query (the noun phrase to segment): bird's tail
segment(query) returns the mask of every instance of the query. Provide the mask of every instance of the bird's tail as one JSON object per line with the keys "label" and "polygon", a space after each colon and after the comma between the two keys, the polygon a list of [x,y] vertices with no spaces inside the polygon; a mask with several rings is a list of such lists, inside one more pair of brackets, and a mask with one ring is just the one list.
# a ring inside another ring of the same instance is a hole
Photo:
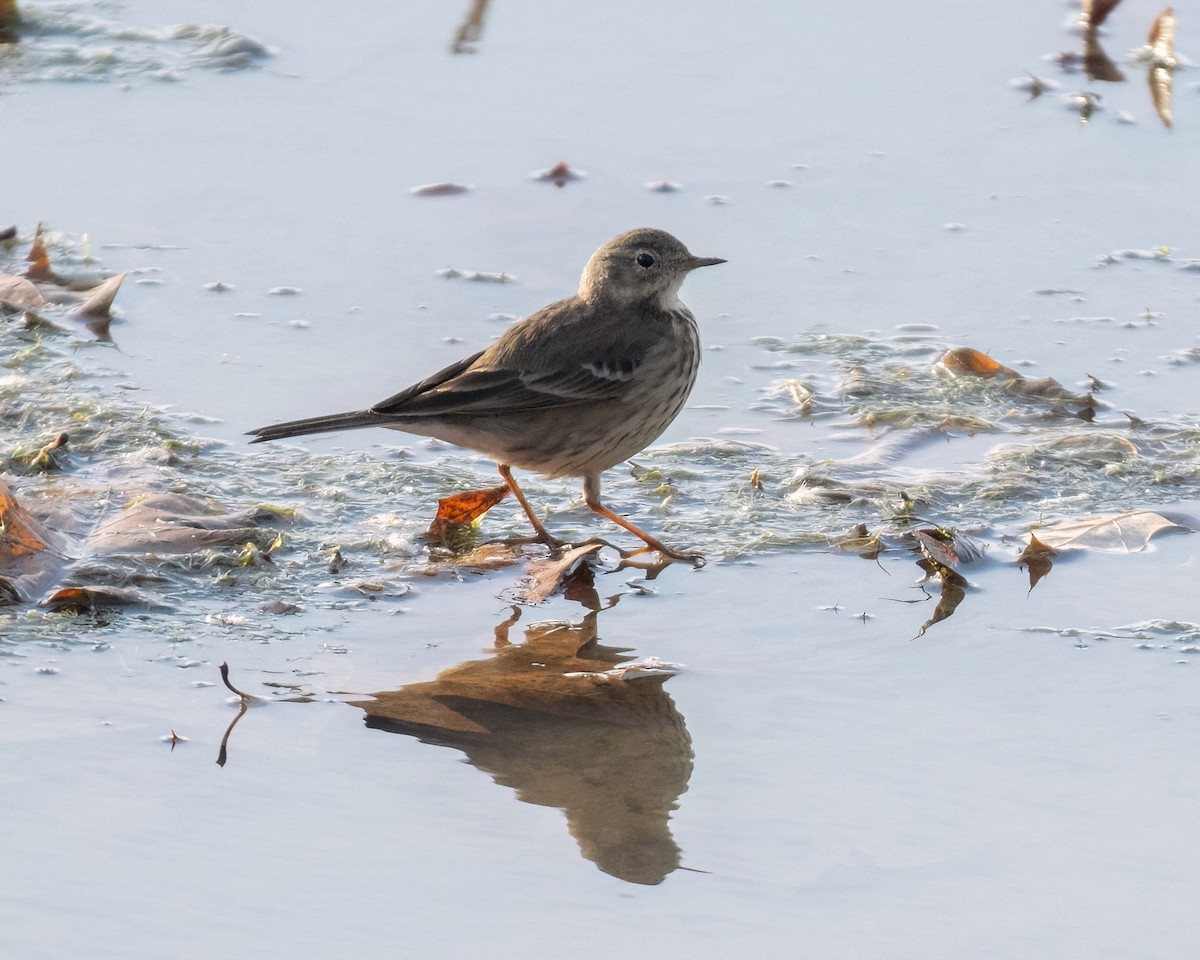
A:
{"label": "bird's tail", "polygon": [[246,433],[254,438],[251,443],[262,442],[296,436],[360,428],[379,425],[386,419],[368,410],[361,410],[269,425],[251,430]]}

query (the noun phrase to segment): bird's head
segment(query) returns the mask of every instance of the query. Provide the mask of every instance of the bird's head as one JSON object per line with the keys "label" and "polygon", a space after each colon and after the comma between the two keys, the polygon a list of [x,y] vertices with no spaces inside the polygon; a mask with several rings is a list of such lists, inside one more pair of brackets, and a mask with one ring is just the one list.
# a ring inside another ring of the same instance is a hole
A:
{"label": "bird's head", "polygon": [[607,299],[622,303],[651,302],[665,310],[674,309],[678,301],[678,292],[687,274],[695,268],[726,262],[719,258],[696,257],[675,237],[661,230],[650,228],[639,228],[618,235],[598,249],[588,261],[581,278],[579,294],[585,300]]}

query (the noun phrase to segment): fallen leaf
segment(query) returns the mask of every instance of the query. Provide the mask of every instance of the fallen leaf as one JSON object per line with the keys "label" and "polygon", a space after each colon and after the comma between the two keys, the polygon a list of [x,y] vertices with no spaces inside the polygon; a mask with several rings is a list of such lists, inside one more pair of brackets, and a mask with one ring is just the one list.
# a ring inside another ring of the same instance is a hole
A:
{"label": "fallen leaf", "polygon": [[537,171],[530,175],[531,179],[543,182],[550,182],[561,189],[568,182],[584,178],[588,175],[583,171],[571,168],[565,161],[561,161],[550,168],[545,170]]}
{"label": "fallen leaf", "polygon": [[53,612],[93,610],[102,607],[134,606],[155,609],[172,609],[170,606],[145,593],[130,589],[104,585],[98,586],[79,586],[60,589],[41,601],[41,605]]}
{"label": "fallen leaf", "polygon": [[1101,552],[1122,553],[1140,552],[1146,548],[1150,539],[1160,532],[1191,529],[1152,511],[1136,510],[1121,513],[1096,515],[1064,521],[1039,528],[1038,539],[1042,546],[1056,550],[1085,549]]}
{"label": "fallen leaf", "polygon": [[1078,405],[1078,409],[1056,412],[1088,421],[1094,419],[1096,404],[1093,396],[1068,390],[1051,377],[1029,379],[974,348],[964,347],[953,349],[944,354],[934,365],[935,369],[940,368],[956,376],[973,376],[1000,380],[1009,392],[1032,399],[1053,400],[1063,400]]}
{"label": "fallen leaf", "polygon": [[42,227],[39,222],[36,230],[34,239],[26,259],[29,264],[26,270],[26,277],[31,280],[53,282],[56,278],[50,267],[48,255],[44,241]]}
{"label": "fallen leaf", "polygon": [[1057,551],[1044,543],[1031,533],[1029,543],[1016,560],[1017,566],[1027,568],[1030,582],[1029,590],[1032,591],[1039,581],[1049,573],[1053,565],[1053,557],[1057,555]]}
{"label": "fallen leaf", "polygon": [[1020,374],[979,351],[968,347],[951,349],[939,359],[938,363],[948,371],[956,375],[969,375],[983,377],[1007,377],[1015,379],[1022,379]]}
{"label": "fallen leaf", "polygon": [[437,514],[427,531],[427,536],[436,542],[451,547],[462,542],[462,535],[473,523],[506,497],[510,491],[506,484],[498,487],[462,493],[438,500]]}
{"label": "fallen leaf", "polygon": [[982,555],[982,549],[972,541],[958,534],[945,530],[929,529],[914,531],[914,535],[923,554],[938,567],[943,568],[961,577],[960,567],[978,560]]}
{"label": "fallen leaf", "polygon": [[129,505],[118,514],[100,525],[88,540],[88,548],[95,553],[184,553],[224,547],[241,547],[248,541],[268,547],[277,533],[265,525],[279,516],[273,510],[257,509],[228,513],[208,503],[179,494],[151,494]]}
{"label": "fallen leaf", "polygon": [[107,319],[111,317],[111,309],[112,303],[126,275],[123,273],[103,280],[88,290],[88,296],[85,302],[75,312],[84,317]]}
{"label": "fallen leaf", "polygon": [[44,306],[47,302],[34,283],[25,278],[0,272],[0,303],[18,309],[32,309]]}
{"label": "fallen leaf", "polygon": [[581,545],[567,551],[557,559],[531,561],[528,569],[529,579],[518,594],[519,599],[529,603],[539,603],[546,599],[558,588],[559,584],[572,568],[584,558],[600,549],[602,545],[598,543]]}
{"label": "fallen leaf", "polygon": [[26,510],[20,506],[4,481],[0,478],[0,567],[8,567],[15,558],[46,552],[61,555],[54,545],[54,536]]}

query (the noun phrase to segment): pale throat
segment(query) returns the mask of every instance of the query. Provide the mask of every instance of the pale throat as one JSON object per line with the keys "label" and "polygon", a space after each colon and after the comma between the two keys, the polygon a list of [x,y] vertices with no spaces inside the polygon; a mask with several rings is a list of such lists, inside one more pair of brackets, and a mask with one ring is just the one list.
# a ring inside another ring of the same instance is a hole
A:
{"label": "pale throat", "polygon": [[659,292],[656,303],[659,308],[665,312],[674,312],[685,308],[678,294],[685,278],[681,276],[677,281],[672,283]]}

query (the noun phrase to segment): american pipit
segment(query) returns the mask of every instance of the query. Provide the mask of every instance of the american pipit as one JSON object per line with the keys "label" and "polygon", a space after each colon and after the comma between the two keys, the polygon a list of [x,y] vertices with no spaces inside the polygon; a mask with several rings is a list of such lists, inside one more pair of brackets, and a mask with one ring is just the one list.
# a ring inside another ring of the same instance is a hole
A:
{"label": "american pipit", "polygon": [[256,442],[315,433],[378,426],[436,438],[483,453],[497,461],[500,473],[529,518],[541,542],[557,545],[536,515],[511,473],[514,466],[552,477],[581,476],[588,507],[632,533],[667,558],[698,561],[698,555],[676,552],[603,505],[600,499],[600,474],[634,455],[660,436],[680,411],[692,389],[700,362],[700,341],[694,317],[677,295],[689,271],[725,261],[693,256],[680,241],[662,230],[643,228],[622,233],[598,249],[585,266],[577,294],[547,306],[513,325],[495,343],[368,409],[272,425],[250,431]]}

